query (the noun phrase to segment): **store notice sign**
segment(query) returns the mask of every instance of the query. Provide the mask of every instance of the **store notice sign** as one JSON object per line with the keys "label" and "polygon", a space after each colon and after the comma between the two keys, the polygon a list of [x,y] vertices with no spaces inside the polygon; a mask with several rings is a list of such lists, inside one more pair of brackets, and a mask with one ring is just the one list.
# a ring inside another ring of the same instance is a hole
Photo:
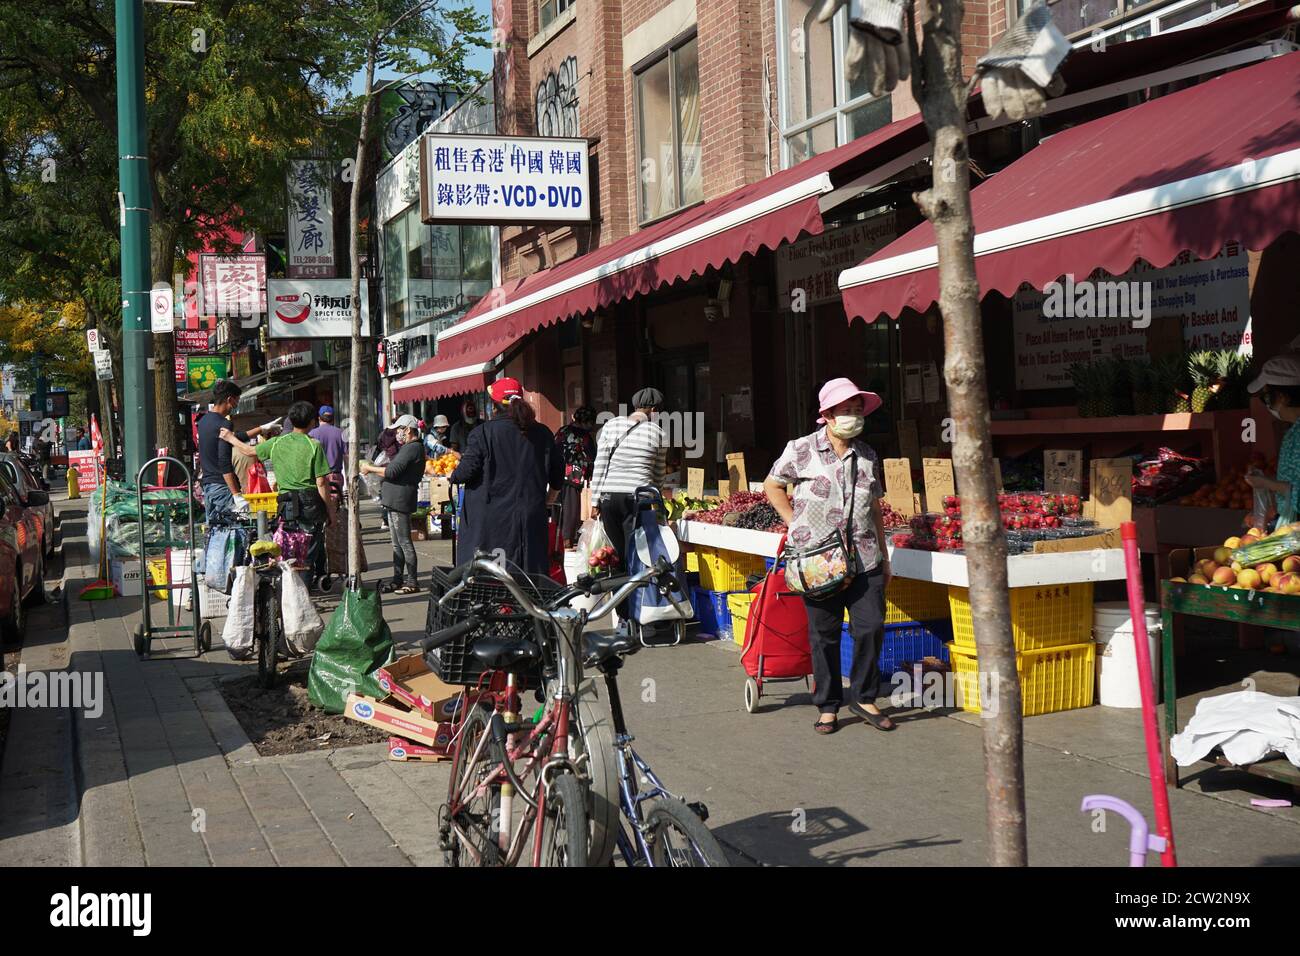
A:
{"label": "store notice sign", "polygon": [[211,388],[221,379],[228,377],[229,371],[228,357],[223,356],[190,355],[186,357],[187,366],[186,381],[190,391],[198,391]]}
{"label": "store notice sign", "polygon": [[98,487],[98,465],[96,453],[92,450],[69,450],[68,455],[68,462],[69,468],[75,468],[77,473],[78,488],[81,493],[93,490]]}
{"label": "store notice sign", "polygon": [[177,330],[175,334],[175,350],[177,354],[184,355],[207,351],[209,344],[209,333],[204,330]]}
{"label": "store notice sign", "polygon": [[[296,338],[351,338],[353,317],[352,278],[306,280],[267,280],[267,293],[270,306],[268,336],[273,339]],[[370,334],[367,279],[362,279],[360,286],[361,318],[361,335],[367,338]]]}
{"label": "store notice sign", "polygon": [[801,306],[839,300],[838,278],[841,271],[857,264],[892,241],[897,235],[896,213],[891,212],[795,242],[781,245],[776,252],[777,283],[780,309],[799,312],[804,310]]}
{"label": "store notice sign", "polygon": [[493,224],[591,221],[590,168],[587,139],[575,138],[516,137],[426,132],[420,142],[420,218],[427,223],[489,223]]}
{"label": "store notice sign", "polygon": [[1103,357],[1139,358],[1147,356],[1160,328],[1176,321],[1188,350],[1233,349],[1248,355],[1252,350],[1247,250],[1237,242],[1228,242],[1213,259],[1196,260],[1186,251],[1167,268],[1156,269],[1142,262],[1118,277],[1098,271],[1087,277],[1066,277],[1042,291],[1023,288],[1012,297],[1017,389],[1072,388],[1070,365]]}

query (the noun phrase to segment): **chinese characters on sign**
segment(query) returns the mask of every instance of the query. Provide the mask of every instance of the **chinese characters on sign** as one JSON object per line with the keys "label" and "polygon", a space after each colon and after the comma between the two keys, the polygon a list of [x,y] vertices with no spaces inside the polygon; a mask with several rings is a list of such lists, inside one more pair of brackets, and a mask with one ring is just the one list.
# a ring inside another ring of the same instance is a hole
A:
{"label": "chinese characters on sign", "polygon": [[781,245],[776,252],[776,263],[780,308],[784,310],[802,310],[808,306],[839,299],[838,277],[842,270],[858,263],[893,240],[897,234],[896,215],[890,212],[858,223],[795,242]]}
{"label": "chinese characters on sign", "polygon": [[585,139],[563,138],[507,137],[456,134],[427,133],[421,141],[421,219],[426,222],[471,222],[502,223],[571,222],[591,220],[588,145]]}
{"label": "chinese characters on sign", "polygon": [[334,248],[332,194],[332,165],[326,161],[303,161],[291,162],[288,186],[288,274],[290,278],[332,277],[336,275]]}
{"label": "chinese characters on sign", "polygon": [[[296,338],[350,338],[352,331],[352,279],[297,280],[273,280],[268,282],[268,294],[271,304],[268,333],[271,339]],[[368,282],[362,278],[360,286],[361,312],[361,336],[369,337]]]}
{"label": "chinese characters on sign", "polygon": [[266,267],[264,254],[237,254],[233,255],[201,255],[200,270],[203,293],[204,315],[250,317],[266,313]]}
{"label": "chinese characters on sign", "polygon": [[174,370],[176,383],[182,385],[187,382],[187,370],[186,355],[207,351],[209,346],[209,333],[202,330],[176,330],[175,335],[175,361]]}

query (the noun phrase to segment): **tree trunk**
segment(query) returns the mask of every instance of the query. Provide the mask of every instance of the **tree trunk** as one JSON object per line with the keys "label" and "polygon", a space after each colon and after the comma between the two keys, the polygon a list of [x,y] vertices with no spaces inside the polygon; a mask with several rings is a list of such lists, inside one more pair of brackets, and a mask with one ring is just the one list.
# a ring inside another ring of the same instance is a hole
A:
{"label": "tree trunk", "polygon": [[372,43],[368,50],[364,92],[349,201],[349,248],[353,311],[351,337],[350,373],[348,404],[349,433],[347,470],[348,478],[348,577],[352,586],[359,588],[362,563],[361,525],[359,512],[360,494],[359,462],[360,458],[361,381],[363,362],[361,326],[362,316],[359,234],[360,186],[362,182],[369,126],[377,44]]}
{"label": "tree trunk", "polygon": [[977,278],[975,272],[965,112],[968,94],[962,73],[960,34],[963,15],[962,0],[916,0],[915,15],[922,27],[922,44],[913,83],[933,145],[933,186],[914,198],[935,229],[945,352],[944,372],[954,432],[952,459],[963,512],[963,539],[969,572],[969,597],[981,675],[987,677],[981,688],[990,863],[999,866],[1027,865],[1023,770],[1023,733],[1020,690],[1010,620],[1006,545],[997,504],[989,425],[989,407]]}
{"label": "tree trunk", "polygon": [[[168,448],[168,454],[179,459],[183,432],[178,419],[174,369],[174,334],[152,335],[154,364],[155,422],[158,446]],[[151,274],[153,282],[171,284],[174,270],[177,229],[173,224],[155,221],[151,229]]]}

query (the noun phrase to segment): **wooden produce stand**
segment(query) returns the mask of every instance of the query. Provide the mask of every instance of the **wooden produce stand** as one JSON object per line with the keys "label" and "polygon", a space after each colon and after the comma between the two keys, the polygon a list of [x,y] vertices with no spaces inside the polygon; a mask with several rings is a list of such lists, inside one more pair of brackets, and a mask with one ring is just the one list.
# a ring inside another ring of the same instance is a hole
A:
{"label": "wooden produce stand", "polygon": [[[1179,769],[1168,749],[1169,740],[1179,731],[1178,723],[1174,641],[1168,638],[1172,635],[1176,614],[1237,623],[1300,631],[1300,596],[1278,594],[1164,580],[1161,585],[1162,629],[1162,664],[1166,730],[1165,749],[1166,779],[1174,788],[1181,787]],[[1300,770],[1280,755],[1246,766],[1233,765],[1220,754],[1213,762],[1287,784],[1300,793]],[[1208,556],[1213,549],[1198,549],[1196,558]]]}

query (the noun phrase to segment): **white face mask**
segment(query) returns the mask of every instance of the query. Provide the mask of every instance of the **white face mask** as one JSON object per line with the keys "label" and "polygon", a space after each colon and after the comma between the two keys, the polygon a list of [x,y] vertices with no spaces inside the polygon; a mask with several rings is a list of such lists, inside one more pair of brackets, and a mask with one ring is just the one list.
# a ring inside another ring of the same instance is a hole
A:
{"label": "white face mask", "polygon": [[830,430],[833,435],[842,439],[851,439],[858,436],[863,430],[865,418],[860,415],[839,415],[830,420]]}

